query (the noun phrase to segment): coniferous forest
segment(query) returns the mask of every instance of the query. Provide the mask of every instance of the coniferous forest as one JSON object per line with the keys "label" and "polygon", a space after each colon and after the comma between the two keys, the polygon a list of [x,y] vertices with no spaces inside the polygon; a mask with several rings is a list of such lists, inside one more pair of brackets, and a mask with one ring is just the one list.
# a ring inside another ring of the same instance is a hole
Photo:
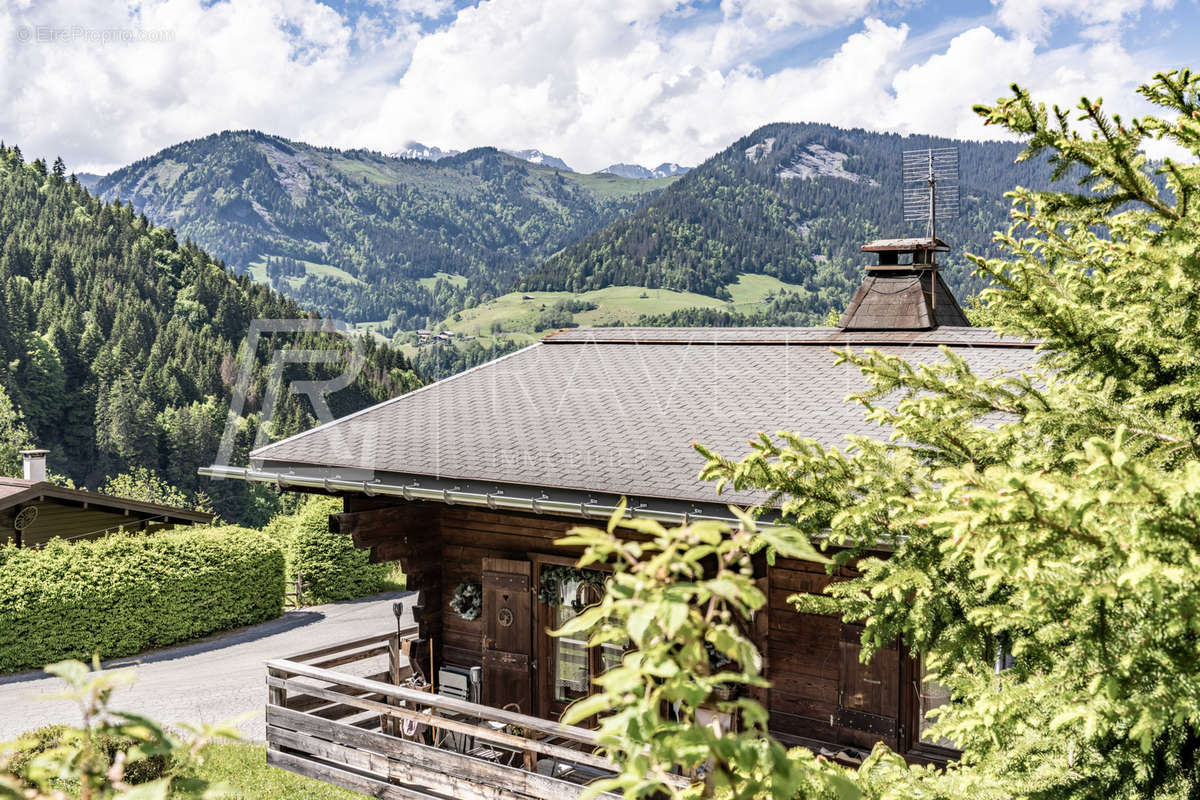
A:
{"label": "coniferous forest", "polygon": [[[26,440],[2,442],[7,449],[35,445],[51,449],[50,469],[81,487],[97,488],[109,477],[137,468],[147,468],[200,502],[203,491],[222,518],[261,525],[279,506],[275,493],[233,481],[215,482],[197,476],[197,468],[216,458],[240,365],[251,361],[254,369],[235,443],[233,462],[243,464],[257,434],[274,349],[348,348],[345,338],[315,329],[309,333],[266,336],[251,358],[242,351],[252,319],[320,319],[271,289],[232,272],[190,241],[179,241],[171,230],[154,225],[127,205],[103,202],[83,188],[59,160],[51,168],[39,159],[26,164],[17,146],[0,148],[0,302],[6,321],[0,328],[0,389],[12,403],[0,428]],[[400,353],[371,339],[362,339],[365,366],[350,387],[327,398],[335,415],[344,414],[414,387],[418,382],[410,364]],[[306,398],[281,391],[268,434],[279,438],[311,427],[317,420]],[[291,364],[288,379],[331,377],[343,371],[341,365],[304,366]]]}
{"label": "coniferous forest", "polygon": [[[925,235],[924,223],[904,222],[901,207],[901,160],[904,150],[957,146],[960,154],[961,215],[939,221],[938,234],[953,247],[944,260],[944,276],[962,300],[985,289],[985,279],[972,276],[973,266],[963,254],[996,255],[992,232],[1005,227],[1010,205],[1003,193],[1015,186],[1048,188],[1051,169],[1037,160],[1015,163],[1021,148],[1016,143],[959,141],[935,137],[877,133],[822,124],[778,123],[760,127],[697,167],[637,212],[563,250],[524,277],[522,289],[585,291],[611,285],[629,284],[688,291],[728,299],[728,287],[740,273],[765,274],[802,287],[752,316],[716,314],[746,324],[816,324],[832,310],[842,310],[859,282],[864,259],[858,248],[870,239]],[[711,324],[700,309],[646,319],[649,324]]]}

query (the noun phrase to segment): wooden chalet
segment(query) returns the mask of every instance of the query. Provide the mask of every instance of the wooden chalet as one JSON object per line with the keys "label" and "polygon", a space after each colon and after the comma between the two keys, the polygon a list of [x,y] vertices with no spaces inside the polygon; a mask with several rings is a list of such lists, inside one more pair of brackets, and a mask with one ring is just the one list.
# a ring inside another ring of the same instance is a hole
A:
{"label": "wooden chalet", "polygon": [[[1016,372],[1032,363],[1033,347],[970,325],[929,258],[940,240],[897,240],[863,247],[879,254],[838,328],[606,329],[560,331],[521,351],[254,452],[249,468],[210,467],[205,474],[273,483],[284,489],[341,495],[345,507],[329,524],[382,561],[400,560],[418,597],[414,626],[366,640],[269,663],[268,761],[379,797],[576,798],[581,785],[612,767],[591,752],[591,732],[555,722],[567,704],[595,690],[591,682],[621,652],[547,634],[593,598],[594,577],[570,569],[580,552],[554,543],[575,525],[602,523],[624,497],[631,515],[676,524],[697,519],[733,519],[726,504],[755,505],[767,499],[756,493],[717,493],[695,477],[703,462],[691,445],[697,440],[727,455],[739,455],[756,431],[794,430],[833,447],[848,434],[887,436],[843,398],[866,386],[858,369],[835,366],[829,348],[871,347],[918,362],[940,361],[945,345],[981,373]],[[757,576],[771,601],[753,623],[771,687],[761,693],[776,737],[853,763],[880,740],[917,762],[942,761],[955,754],[924,736],[923,713],[943,700],[936,687],[922,684],[920,664],[900,642],[860,664],[860,629],[837,618],[796,613],[786,599],[795,592],[818,592],[845,574],[828,575],[821,565],[782,558]],[[374,656],[382,665],[371,677],[351,677],[346,666]]]}
{"label": "wooden chalet", "polygon": [[0,478],[0,546],[11,543],[17,546],[39,546],[54,538],[73,540],[96,538],[120,530],[149,532],[168,529],[176,525],[209,524],[214,515],[196,511],[142,502],[99,493],[65,488],[46,481],[46,450],[24,450],[23,455],[23,478]]}

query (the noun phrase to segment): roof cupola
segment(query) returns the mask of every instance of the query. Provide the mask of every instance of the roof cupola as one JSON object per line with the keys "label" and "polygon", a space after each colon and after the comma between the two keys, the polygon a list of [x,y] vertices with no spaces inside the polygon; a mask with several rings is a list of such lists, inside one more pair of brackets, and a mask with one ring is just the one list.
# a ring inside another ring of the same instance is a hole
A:
{"label": "roof cupola", "polygon": [[960,209],[958,151],[955,146],[904,151],[902,161],[903,220],[927,224],[925,237],[876,240],[862,246],[860,251],[878,254],[878,264],[867,267],[867,274],[838,323],[843,331],[930,330],[943,326],[971,326],[965,314],[938,273],[936,254],[951,249],[937,234],[937,218],[957,217]]}
{"label": "roof cupola", "polygon": [[948,246],[943,240],[932,238],[874,240],[859,248],[864,252],[878,254],[878,263],[867,267],[866,275],[839,322],[839,328],[848,331],[909,330],[929,330],[942,326],[970,326],[966,316],[938,272],[936,253],[950,251]]}

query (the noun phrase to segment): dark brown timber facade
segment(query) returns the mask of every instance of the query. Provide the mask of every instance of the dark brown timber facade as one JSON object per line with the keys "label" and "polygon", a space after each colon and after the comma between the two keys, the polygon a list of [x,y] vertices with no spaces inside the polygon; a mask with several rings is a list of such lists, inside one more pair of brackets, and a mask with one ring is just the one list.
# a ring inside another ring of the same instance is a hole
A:
{"label": "dark brown timber facade", "polygon": [[[430,651],[437,666],[481,667],[484,704],[497,708],[516,705],[522,713],[555,720],[569,701],[579,696],[581,675],[592,677],[603,668],[603,652],[588,656],[546,633],[561,623],[562,605],[552,606],[537,597],[544,567],[574,563],[581,551],[554,544],[574,526],[601,524],[583,519],[392,499],[346,496],[344,513],[331,517],[331,529],[352,536],[358,546],[370,548],[375,561],[400,560],[412,586],[420,592],[415,613],[418,643],[411,649],[422,673],[426,671]],[[922,703],[918,663],[894,644],[865,665],[859,662],[861,629],[832,617],[798,614],[786,598],[798,593],[818,593],[842,575],[830,575],[817,563],[780,558],[772,568],[760,564],[759,581],[770,601],[766,611],[756,616],[753,632],[772,685],[761,699],[771,712],[771,730],[785,742],[852,756],[880,741],[919,760],[947,758],[949,752],[933,743],[921,741],[918,715]],[[478,619],[464,620],[448,605],[454,588],[467,581],[483,587],[483,612]],[[511,624],[503,626],[505,608],[512,612]]]}

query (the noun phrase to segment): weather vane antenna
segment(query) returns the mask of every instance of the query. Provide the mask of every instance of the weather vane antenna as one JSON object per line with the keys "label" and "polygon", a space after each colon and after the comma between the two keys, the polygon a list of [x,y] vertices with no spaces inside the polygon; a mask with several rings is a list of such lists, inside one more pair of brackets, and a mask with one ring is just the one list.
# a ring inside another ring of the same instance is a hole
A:
{"label": "weather vane antenna", "polygon": [[960,212],[959,167],[959,152],[957,147],[945,147],[903,151],[902,157],[902,195],[903,215],[905,222],[926,222],[928,239],[936,239],[938,218],[946,219],[958,217]]}

